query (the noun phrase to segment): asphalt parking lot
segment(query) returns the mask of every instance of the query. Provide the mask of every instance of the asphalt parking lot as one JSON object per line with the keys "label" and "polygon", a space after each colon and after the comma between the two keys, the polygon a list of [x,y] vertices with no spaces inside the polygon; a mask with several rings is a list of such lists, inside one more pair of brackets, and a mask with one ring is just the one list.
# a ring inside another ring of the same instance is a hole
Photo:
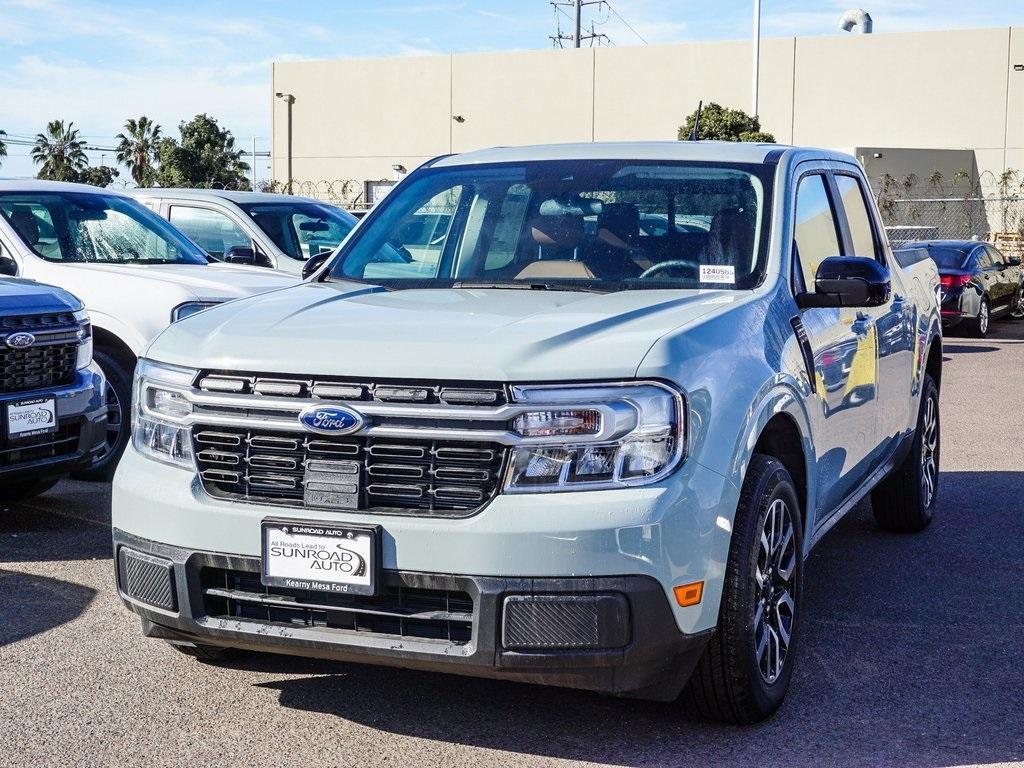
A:
{"label": "asphalt parking lot", "polygon": [[268,656],[249,656],[224,667],[202,665],[141,634],[136,620],[114,595],[110,553],[109,486],[66,482],[33,503],[0,511],[0,766],[12,765],[418,765],[560,765],[955,766],[1024,762],[1024,540],[1021,390],[1024,371],[1024,325],[997,323],[989,340],[947,339],[940,509],[931,528],[916,537],[885,534],[876,529],[866,504],[847,517],[815,550],[808,569],[799,663],[787,703],[771,722],[752,728],[724,727],[692,719],[674,705],[618,700],[584,693],[416,672]]}

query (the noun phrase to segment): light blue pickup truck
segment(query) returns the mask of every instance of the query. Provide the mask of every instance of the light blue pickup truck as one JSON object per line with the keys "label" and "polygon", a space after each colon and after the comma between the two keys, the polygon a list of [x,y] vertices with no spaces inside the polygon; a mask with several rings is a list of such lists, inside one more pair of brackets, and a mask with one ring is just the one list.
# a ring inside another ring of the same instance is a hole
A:
{"label": "light blue pickup truck", "polygon": [[628,696],[684,701],[704,716],[735,722],[763,720],[780,706],[791,677],[800,627],[805,558],[815,542],[868,493],[882,529],[917,532],[930,523],[938,493],[941,337],[933,262],[895,261],[861,169],[851,157],[826,151],[767,145],[672,142],[568,145],[497,149],[435,159],[406,177],[333,254],[313,260],[305,283],[204,311],[171,326],[146,350],[135,377],[133,440],[114,478],[113,524],[119,592],[150,635],[209,661],[243,648],[577,687]]}

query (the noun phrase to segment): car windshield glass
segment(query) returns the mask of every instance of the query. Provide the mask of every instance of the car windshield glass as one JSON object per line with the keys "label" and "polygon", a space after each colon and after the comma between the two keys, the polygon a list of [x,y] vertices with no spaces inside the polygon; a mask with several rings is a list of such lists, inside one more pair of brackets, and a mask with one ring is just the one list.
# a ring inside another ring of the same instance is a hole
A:
{"label": "car windshield glass", "polygon": [[967,252],[962,250],[947,248],[938,248],[930,247],[928,250],[929,254],[939,268],[948,269],[961,269],[965,268],[967,259]]}
{"label": "car windshield glass", "polygon": [[702,288],[743,289],[755,287],[763,278],[767,248],[767,222],[774,165],[589,160],[498,164],[428,169],[415,174],[388,195],[352,239],[347,242],[332,269],[332,278],[362,280],[397,288],[487,285],[494,287],[605,290],[653,288]]}
{"label": "car windshield glass", "polygon": [[314,203],[288,202],[284,203],[244,203],[239,205],[281,251],[292,258],[303,261],[324,251],[332,251],[343,241],[356,222],[355,217],[329,205]]}
{"label": "car windshield glass", "polygon": [[156,264],[207,264],[208,260],[201,250],[160,217],[134,200],[115,195],[87,192],[42,191],[38,192],[0,192],[0,213],[28,247],[37,255],[49,261]]}

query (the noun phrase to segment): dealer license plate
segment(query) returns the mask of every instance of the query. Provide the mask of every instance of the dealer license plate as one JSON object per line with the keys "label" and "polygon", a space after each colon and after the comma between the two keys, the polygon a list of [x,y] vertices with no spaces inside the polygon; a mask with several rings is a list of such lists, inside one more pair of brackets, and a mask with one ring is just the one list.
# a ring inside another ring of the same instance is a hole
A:
{"label": "dealer license plate", "polygon": [[342,526],[326,523],[265,520],[262,525],[262,581],[264,585],[293,589],[365,595],[376,594],[379,561],[379,528]]}
{"label": "dealer license plate", "polygon": [[7,406],[6,415],[7,436],[12,439],[25,438],[33,436],[55,432],[58,427],[55,402],[55,398],[34,398],[34,399],[10,402]]}

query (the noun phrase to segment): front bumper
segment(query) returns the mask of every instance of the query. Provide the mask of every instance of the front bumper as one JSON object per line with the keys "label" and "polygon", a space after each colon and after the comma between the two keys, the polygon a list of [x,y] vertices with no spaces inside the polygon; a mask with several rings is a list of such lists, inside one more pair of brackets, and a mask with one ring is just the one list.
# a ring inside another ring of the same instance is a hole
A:
{"label": "front bumper", "polygon": [[74,382],[66,387],[0,395],[0,418],[5,418],[7,404],[42,397],[54,397],[59,430],[53,434],[12,441],[0,432],[0,481],[39,480],[60,476],[72,471],[89,467],[103,448],[106,438],[107,408],[105,402],[105,378],[97,366],[93,365],[77,372]]}
{"label": "front bumper", "polygon": [[[141,616],[145,634],[174,642],[187,642],[563,686],[668,701],[679,695],[710,637],[710,631],[690,634],[680,632],[661,584],[648,576],[532,578],[503,578],[384,570],[381,601],[367,602],[260,588],[260,559],[169,546],[131,535],[114,527],[114,545],[119,592],[126,605]],[[404,611],[420,609],[416,616],[433,616],[430,620],[401,620],[384,595],[405,595]],[[446,611],[423,611],[427,599],[443,599]],[[457,616],[465,623],[452,629]]]}

